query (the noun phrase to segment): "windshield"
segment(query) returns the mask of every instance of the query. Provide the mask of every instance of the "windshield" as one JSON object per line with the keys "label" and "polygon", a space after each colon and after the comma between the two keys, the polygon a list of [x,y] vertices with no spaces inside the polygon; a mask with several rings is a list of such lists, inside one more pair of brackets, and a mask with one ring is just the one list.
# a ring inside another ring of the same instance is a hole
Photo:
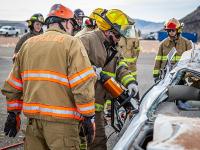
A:
{"label": "windshield", "polygon": [[1,27],[1,29],[6,29],[6,30],[10,29],[6,26],[2,26],[4,27]]}
{"label": "windshield", "polygon": [[7,27],[3,27],[0,29],[4,29],[8,30],[8,28]]}

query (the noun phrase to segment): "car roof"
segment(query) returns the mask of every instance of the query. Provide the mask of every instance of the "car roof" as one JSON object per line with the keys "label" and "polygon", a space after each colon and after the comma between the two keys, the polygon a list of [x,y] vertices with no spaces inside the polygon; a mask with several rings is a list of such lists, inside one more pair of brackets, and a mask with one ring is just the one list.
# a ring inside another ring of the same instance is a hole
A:
{"label": "car roof", "polygon": [[3,26],[0,28],[10,28],[15,26]]}

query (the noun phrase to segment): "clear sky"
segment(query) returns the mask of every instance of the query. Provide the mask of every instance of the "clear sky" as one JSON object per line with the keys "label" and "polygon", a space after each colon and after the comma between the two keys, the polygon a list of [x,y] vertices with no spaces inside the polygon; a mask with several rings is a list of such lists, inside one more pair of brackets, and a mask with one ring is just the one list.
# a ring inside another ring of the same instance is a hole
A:
{"label": "clear sky", "polygon": [[173,17],[180,19],[197,8],[200,4],[200,0],[1,0],[0,9],[0,20],[13,20],[18,21],[27,20],[32,14],[40,12],[46,17],[51,6],[56,3],[60,3],[72,9],[73,10],[77,8],[81,8],[88,16],[93,9],[100,7],[108,9],[117,8],[122,10],[130,16],[134,18],[142,19],[150,21],[161,22]]}

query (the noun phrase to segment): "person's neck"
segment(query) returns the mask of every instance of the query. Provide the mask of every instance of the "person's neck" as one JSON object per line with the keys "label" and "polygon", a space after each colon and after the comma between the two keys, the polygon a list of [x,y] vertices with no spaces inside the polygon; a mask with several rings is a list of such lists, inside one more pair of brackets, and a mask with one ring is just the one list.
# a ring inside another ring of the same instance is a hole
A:
{"label": "person's neck", "polygon": [[173,41],[178,39],[178,36],[172,36],[174,37],[170,36],[169,37],[171,41]]}

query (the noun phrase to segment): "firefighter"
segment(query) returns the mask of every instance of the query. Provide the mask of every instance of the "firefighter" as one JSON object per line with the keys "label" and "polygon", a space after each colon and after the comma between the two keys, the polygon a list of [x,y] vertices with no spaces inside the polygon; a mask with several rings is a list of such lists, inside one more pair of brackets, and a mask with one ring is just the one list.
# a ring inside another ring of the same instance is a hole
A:
{"label": "firefighter", "polygon": [[[136,79],[137,75],[137,71],[136,73],[137,70],[136,65],[137,59],[139,55],[140,49],[139,41],[135,28],[130,28],[130,26],[127,26],[128,37],[127,38],[121,37],[121,38],[118,44],[118,48],[119,50],[122,54],[124,58],[124,60],[122,60],[128,64],[128,65],[129,70],[133,71],[131,73]],[[133,20],[130,24],[131,24],[135,25],[134,24]]]}
{"label": "firefighter", "polygon": [[[114,77],[121,83],[128,88],[131,93],[133,90],[136,95],[138,91],[137,86],[135,79],[131,74],[131,71],[129,71],[126,63],[122,61],[120,56],[116,48],[117,43],[120,39],[121,36],[125,36],[123,30],[123,26],[128,24],[127,15],[121,11],[117,9],[112,9],[100,15],[95,15],[97,25],[99,29],[80,35],[79,37],[83,43],[86,49],[91,63],[98,68],[100,67],[104,70],[101,72]],[[95,87],[95,93],[96,125],[97,130],[96,137],[94,143],[89,145],[89,149],[107,149],[106,144],[105,126],[104,119],[104,106],[105,100],[109,98],[108,94],[99,81],[97,81]]]}
{"label": "firefighter", "polygon": [[[95,15],[95,13],[100,15],[102,13],[105,11],[107,11],[102,8],[98,8],[94,10],[93,11],[90,15],[88,19],[85,20],[85,26],[82,30],[77,33],[76,34],[75,36],[77,37],[85,33],[96,29],[97,27],[95,17],[94,13]],[[81,140],[80,149],[82,150],[86,150],[88,146],[87,145],[87,141],[85,137],[83,136],[85,135],[81,136],[80,137],[80,142]]]}
{"label": "firefighter", "polygon": [[181,57],[182,53],[192,48],[192,43],[188,40],[181,36],[181,34],[183,26],[177,19],[173,18],[171,19],[165,23],[165,28],[163,28],[167,31],[168,35],[168,38],[164,39],[160,44],[158,53],[155,59],[155,64],[153,72],[154,81],[156,82],[159,78],[160,73],[161,69],[163,69],[166,63],[168,54],[172,49],[174,47],[176,48],[177,52],[174,57],[173,60],[172,65],[179,61]]}
{"label": "firefighter", "polygon": [[25,149],[29,150],[42,149],[51,149],[55,150],[66,149],[79,149],[79,125],[81,122],[88,141],[90,144],[94,139],[95,131],[94,116],[95,112],[94,97],[94,84],[96,81],[96,75],[91,65],[84,47],[80,40],[71,36],[74,22],[73,18],[74,12],[60,4],[55,4],[52,7],[45,21],[49,29],[43,34],[31,38],[23,44],[17,56],[12,70],[4,84],[2,91],[2,94],[6,96],[8,115],[4,130],[5,134],[11,137],[15,137],[20,128],[20,114],[22,110],[25,115],[28,119],[28,123],[25,135]]}
{"label": "firefighter", "polygon": [[95,8],[97,9],[93,10],[89,17],[89,18],[86,19],[84,23],[85,25],[85,27],[74,36],[79,36],[85,33],[96,29],[97,28],[95,16],[94,14],[99,14],[99,15],[104,12],[106,11],[106,9],[100,8]]}
{"label": "firefighter", "polygon": [[85,16],[84,12],[82,11],[84,10],[79,9],[75,9],[74,12],[74,17],[76,21],[78,24],[75,29],[75,33],[76,33],[82,30],[83,24],[83,19]]}
{"label": "firefighter", "polygon": [[[128,63],[128,68],[131,72],[135,79],[137,79],[137,70],[136,65],[137,59],[139,55],[140,49],[138,36],[135,29],[134,24],[134,20],[131,18],[129,18],[129,24],[132,26],[127,26],[126,28],[127,36],[126,38],[122,37],[121,36],[119,43],[118,41],[118,46],[117,48],[121,53],[124,58],[122,61],[124,61],[127,65]],[[106,115],[107,117],[111,117],[111,100],[107,100],[105,105],[105,109]],[[139,93],[137,98],[139,99]]]}
{"label": "firefighter", "polygon": [[27,19],[28,27],[31,30],[23,36],[21,37],[16,46],[14,51],[13,62],[16,57],[16,53],[17,54],[21,47],[24,42],[31,37],[38,35],[42,33],[43,33],[42,27],[44,24],[44,18],[42,14],[38,13],[37,13],[33,15],[32,15],[30,19],[28,21]]}

